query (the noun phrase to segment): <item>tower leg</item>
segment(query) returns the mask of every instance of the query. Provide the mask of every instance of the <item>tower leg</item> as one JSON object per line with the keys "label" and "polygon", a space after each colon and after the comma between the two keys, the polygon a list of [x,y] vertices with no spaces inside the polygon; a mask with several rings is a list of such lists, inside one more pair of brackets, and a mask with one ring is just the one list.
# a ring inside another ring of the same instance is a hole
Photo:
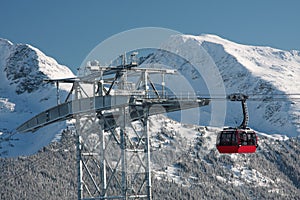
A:
{"label": "tower leg", "polygon": [[102,198],[106,197],[107,186],[106,175],[106,168],[105,151],[106,146],[105,141],[105,137],[103,127],[103,122],[100,122],[100,151],[101,161],[100,159],[101,166],[100,171],[102,183]]}
{"label": "tower leg", "polygon": [[76,127],[76,136],[77,142],[76,140],[77,156],[77,174],[78,172],[77,179],[77,186],[78,200],[84,199],[83,198],[83,179],[82,162],[82,144],[81,137],[79,133],[80,129],[80,127]]}
{"label": "tower leg", "polygon": [[146,137],[146,143],[145,147],[146,153],[146,174],[147,194],[147,198],[148,200],[152,200],[152,193],[151,176],[151,168],[150,151],[150,145],[149,128],[148,120],[149,112],[149,107],[145,107],[147,108],[144,108],[144,124],[143,122],[144,128],[144,133]]}
{"label": "tower leg", "polygon": [[126,139],[125,134],[126,134],[125,130],[126,126],[126,109],[124,106],[123,111],[123,117],[120,129],[120,139],[121,143],[120,145],[121,149],[121,153],[122,171],[122,182],[121,180],[122,186],[122,195],[124,198],[122,199],[127,199],[127,171],[126,154]]}

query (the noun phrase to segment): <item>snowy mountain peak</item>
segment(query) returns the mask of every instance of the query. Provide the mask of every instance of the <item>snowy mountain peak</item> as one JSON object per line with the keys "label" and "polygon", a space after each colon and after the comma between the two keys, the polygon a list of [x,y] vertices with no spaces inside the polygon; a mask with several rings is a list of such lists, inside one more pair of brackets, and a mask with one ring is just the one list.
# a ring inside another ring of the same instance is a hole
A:
{"label": "snowy mountain peak", "polygon": [[[219,36],[211,34],[202,34],[198,36],[194,36],[198,41],[204,41],[216,43],[223,44],[240,45],[229,40],[223,38]],[[193,37],[193,36],[189,36],[192,37]]]}
{"label": "snowy mountain peak", "polygon": [[[300,107],[299,102],[289,98],[288,94],[299,91],[299,81],[300,55],[298,51],[284,51],[267,47],[258,47],[237,44],[213,35],[190,36],[184,35],[172,39],[169,48],[184,48],[188,50],[198,47],[204,48],[217,66],[227,93],[240,92],[248,94],[264,94],[263,101],[248,102],[250,117],[250,127],[266,133],[259,133],[259,146],[256,154],[220,155],[215,148],[216,133],[223,127],[212,127],[181,124],[162,115],[150,116],[149,121],[151,155],[153,195],[154,199],[233,199],[299,199],[300,178],[299,174],[299,138],[289,138],[283,135],[293,136],[300,135]],[[73,76],[70,70],[45,55],[37,49],[29,45],[15,45],[7,40],[0,39],[0,164],[5,172],[1,176],[2,185],[0,199],[17,199],[24,198],[33,199],[39,197],[43,199],[56,199],[55,192],[62,199],[76,198],[75,167],[61,167],[65,166],[74,166],[76,153],[74,136],[69,129],[61,134],[61,130],[67,125],[63,122],[47,126],[34,133],[10,134],[14,128],[38,113],[56,104],[56,91],[54,85],[47,85],[42,82],[42,78],[56,78]],[[171,60],[174,67],[180,71],[196,90],[203,88],[198,84],[201,77],[188,63],[166,54],[162,51],[151,56],[144,62],[167,62]],[[240,120],[241,116],[237,114],[237,104],[228,101],[225,125],[233,125]],[[210,112],[209,107],[204,107],[201,113],[201,125],[206,125]],[[91,138],[90,143],[95,145],[95,149],[100,147],[98,138],[90,134]],[[286,101],[269,101],[273,94],[279,94]],[[62,135],[62,141],[45,147],[57,136]],[[86,184],[92,184],[93,179],[86,179]],[[36,155],[28,157],[21,156],[34,154],[41,149]],[[17,159],[3,157],[15,157],[20,155]],[[194,114],[189,110],[188,116]],[[98,176],[92,177],[101,180]],[[109,142],[107,146],[113,147]],[[45,190],[45,186],[50,189]]]}
{"label": "snowy mountain peak", "polygon": [[[175,35],[165,45],[166,49],[170,49],[174,52],[180,52],[185,51],[182,55],[189,60],[208,54],[211,59],[201,59],[197,67],[197,71],[201,73],[212,65],[205,60],[212,60],[217,69],[217,73],[221,76],[221,80],[220,84],[224,84],[226,93],[243,93],[261,100],[248,102],[250,115],[250,122],[249,126],[257,130],[274,134],[278,133],[293,136],[298,136],[300,132],[300,125],[299,121],[300,109],[300,103],[290,94],[299,94],[300,88],[300,52],[296,51],[286,51],[273,48],[238,44],[214,35],[202,35],[198,36],[186,35]],[[210,83],[204,80],[210,78],[203,74],[197,75],[190,64],[179,60],[174,64],[171,56],[163,52],[159,52],[151,57],[147,62],[160,62],[166,65],[170,64],[176,68],[190,83],[193,87],[194,91],[203,91],[203,86],[199,83]],[[237,126],[241,119],[241,112],[235,103],[229,101],[227,104],[225,126]],[[201,116],[202,120],[201,124],[209,125],[210,118]],[[197,49],[204,49],[207,53],[200,55],[196,55]],[[213,82],[218,85],[215,74],[212,74]],[[269,101],[277,96],[282,98],[278,100]],[[209,92],[212,94],[221,94],[214,90]],[[211,113],[211,109],[205,112]],[[220,105],[220,102],[215,103]],[[176,86],[176,79],[174,83]]]}
{"label": "snowy mountain peak", "polygon": [[8,41],[2,40],[0,44],[2,47],[1,49],[7,48],[5,55],[7,55],[2,59],[2,63],[0,67],[0,70],[3,71],[9,84],[14,87],[14,89],[17,94],[21,94],[25,92],[29,93],[35,91],[40,87],[45,87],[44,79],[55,78],[70,77],[74,76],[70,69],[64,66],[59,65],[54,59],[47,56],[37,49],[29,45],[25,44],[20,44],[14,45]]}
{"label": "snowy mountain peak", "polygon": [[7,46],[11,46],[14,44],[12,42],[6,39],[0,38],[0,46],[2,47]]}
{"label": "snowy mountain peak", "polygon": [[[263,95],[262,100],[248,102],[250,119],[249,126],[257,131],[272,134],[283,134],[289,136],[298,136],[300,132],[300,103],[292,99],[288,94],[300,92],[300,57],[298,51],[284,51],[267,47],[260,47],[237,44],[213,35],[203,35],[197,36],[183,35],[181,36],[174,36],[166,46],[174,51],[182,49],[189,51],[186,56],[195,57],[197,48],[204,48],[216,67],[227,94],[236,93],[236,92],[253,95],[258,94]],[[0,39],[0,106],[4,109],[0,109],[0,132],[8,133],[25,121],[56,104],[56,86],[43,83],[44,78],[57,78],[74,76],[68,68],[57,63],[54,59],[47,56],[37,49],[29,45],[19,44],[14,44],[6,40]],[[201,69],[191,68],[191,64],[173,55],[166,55],[164,50],[148,57],[145,63],[151,62],[172,64],[186,79],[195,91],[203,91],[206,82],[200,79],[202,78],[200,73],[203,68],[207,67],[206,63],[199,65]],[[42,130],[43,134],[24,134],[16,136],[19,144],[14,144],[21,148],[31,146],[23,154],[32,154],[50,142],[65,124],[59,125],[55,124]],[[237,126],[241,121],[242,115],[240,106],[234,102],[226,102],[227,111],[218,114],[225,115],[225,122],[220,126]],[[188,112],[188,117],[193,118],[193,121],[183,121],[189,123],[198,123],[202,125],[211,126],[212,107],[205,107],[199,112]],[[19,148],[12,148],[8,145],[7,156],[20,154]],[[280,95],[285,101],[268,101],[274,95]],[[211,74],[209,78],[216,82],[215,74]],[[176,76],[174,85],[178,87],[178,80]],[[221,103],[212,101],[211,105]],[[172,79],[167,81],[172,83]],[[62,96],[67,94],[62,92]]]}
{"label": "snowy mountain peak", "polygon": [[[70,69],[65,66],[58,64],[54,59],[47,56],[38,49],[26,44],[16,44],[4,39],[0,39],[0,132],[3,133],[3,137],[9,137],[9,133],[14,132],[14,129],[28,119],[56,104],[56,89],[55,85],[46,83],[42,80],[47,79],[69,77],[74,77],[74,76]],[[30,154],[34,153],[44,146],[50,143],[65,125],[60,125],[56,124],[55,126],[42,130],[42,134],[35,135],[31,133],[27,134],[17,134],[14,139],[16,143],[13,145],[9,143],[4,144],[0,142],[0,154],[9,156],[23,154]],[[61,85],[61,98],[65,98],[67,91],[71,86],[69,85]]]}

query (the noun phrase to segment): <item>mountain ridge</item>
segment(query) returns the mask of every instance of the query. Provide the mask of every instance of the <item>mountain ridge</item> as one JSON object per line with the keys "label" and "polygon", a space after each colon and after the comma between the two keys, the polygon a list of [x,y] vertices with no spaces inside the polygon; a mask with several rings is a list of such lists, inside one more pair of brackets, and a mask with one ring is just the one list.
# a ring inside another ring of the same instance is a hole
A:
{"label": "mountain ridge", "polygon": [[[7,137],[12,138],[10,142],[2,142],[1,146],[2,148],[0,154],[4,156],[15,156],[34,153],[47,144],[52,141],[61,130],[65,123],[49,126],[35,134],[29,133],[15,134],[15,128],[38,113],[56,104],[56,87],[43,81],[45,79],[64,77],[75,77],[70,69],[65,66],[59,65],[54,59],[47,56],[38,49],[26,44],[16,44],[4,39],[0,39],[0,105],[0,131],[3,137]],[[61,98],[67,95],[67,90],[71,87],[68,85],[61,85]],[[14,135],[10,135],[12,132]]]}
{"label": "mountain ridge", "polygon": [[[149,129],[151,133],[151,148],[155,150],[152,154],[153,195],[154,199],[284,199],[298,199],[300,194],[299,137],[289,138],[285,135],[278,135],[269,133],[283,133],[276,126],[274,132],[259,133],[259,146],[256,154],[230,155],[220,155],[215,148],[215,137],[221,127],[208,127],[182,124],[161,115],[150,116]],[[0,76],[6,78],[0,80],[0,167],[2,171],[0,183],[1,190],[0,198],[8,199],[72,199],[76,198],[76,164],[75,132],[71,129],[66,129],[67,123],[60,123],[43,128],[34,133],[18,134],[8,137],[15,127],[24,121],[44,110],[56,104],[56,91],[54,85],[42,85],[30,91],[24,90],[17,95],[18,84],[23,84],[24,82],[14,82],[13,78],[7,78],[4,69],[12,49],[12,43],[6,41],[0,48],[4,52],[0,57]],[[202,48],[207,48],[207,52],[212,56],[224,81],[226,93],[251,91],[253,87],[260,91],[278,92],[277,88],[265,81],[253,78],[251,75],[237,59],[227,54],[215,44],[210,48],[212,44],[206,43]],[[271,104],[268,108],[261,103],[257,104],[249,102],[250,110],[250,126],[254,126],[259,128],[258,123],[263,119],[258,112],[260,107],[272,113],[279,113],[278,118],[286,116],[288,107],[281,112],[276,108],[277,104]],[[228,103],[228,117],[225,124],[233,124],[240,119],[240,115],[231,116],[236,112],[236,104]],[[198,75],[195,70],[187,69],[185,75],[196,87]],[[152,57],[147,61],[158,61],[165,56],[162,52]],[[24,60],[20,58],[19,62],[13,62],[12,67],[21,67]],[[272,125],[272,121],[261,125],[263,130]],[[184,69],[187,65],[177,62],[175,67]],[[35,59],[31,57],[31,63],[42,64]],[[254,87],[245,83],[254,81]],[[91,143],[97,145],[95,138]],[[231,70],[225,66],[234,66]],[[289,130],[285,126],[282,130]],[[298,108],[296,103],[295,112]],[[38,65],[36,70],[40,70]],[[209,112],[209,109],[203,111]]]}
{"label": "mountain ridge", "polygon": [[[56,104],[56,91],[55,86],[43,83],[43,78],[51,78],[70,77],[74,76],[67,67],[58,65],[54,59],[48,57],[37,49],[28,45],[24,45],[20,44],[16,45],[7,40],[0,40],[0,50],[2,51],[0,63],[1,76],[5,76],[1,81],[0,91],[2,100],[1,103],[5,108],[0,114],[1,125],[0,132],[10,132],[21,123],[26,120],[44,110]],[[249,52],[243,56],[252,62],[249,54],[254,51],[258,51],[259,47],[237,44],[219,37],[210,35],[198,36],[183,35],[173,37],[166,43],[167,48],[172,48],[174,52],[177,48],[182,47],[188,49],[191,47],[196,48],[204,48],[218,69],[227,94],[238,92],[245,93],[265,93],[266,99],[273,94],[286,94],[278,89],[276,85],[265,80],[261,80],[259,76],[253,76],[255,69],[260,67],[244,66],[238,59],[227,52],[226,48],[230,49],[234,52]],[[299,116],[300,110],[299,102],[294,102],[290,100],[286,102],[248,102],[250,115],[250,127],[253,127],[256,131],[272,134],[282,134],[290,136],[298,136],[300,128]],[[200,76],[196,70],[190,70],[191,65],[183,64],[179,60],[175,60],[174,66],[182,73],[186,73],[187,81],[194,85],[196,89],[199,88],[199,82]],[[225,126],[236,126],[241,120],[241,111],[236,109],[237,104],[232,102],[226,102],[227,110],[225,114]],[[286,71],[292,68],[286,67],[287,63],[293,62],[294,74],[289,77],[293,80],[298,78],[300,74],[298,62],[299,52],[295,54],[295,60],[291,59],[284,60],[281,64]],[[203,113],[200,112],[203,125],[210,126],[209,121],[211,118],[209,108],[203,108]],[[157,54],[149,57],[148,61],[162,62],[166,59],[164,54],[161,52]],[[274,71],[279,75],[281,70],[270,68],[270,58],[262,64],[270,71]],[[276,51],[269,47],[265,47],[271,52]],[[212,104],[218,105],[220,102],[212,102]],[[271,54],[271,56],[277,56],[282,54]],[[26,136],[34,140],[30,134]],[[299,86],[291,88],[297,90]],[[224,44],[230,44],[225,48]],[[55,138],[54,134],[48,134]],[[51,130],[50,126],[45,129]],[[278,88],[284,84],[279,84]],[[167,60],[168,63],[172,57]],[[297,83],[297,80],[291,82]],[[67,90],[69,86],[65,86]]]}
{"label": "mountain ridge", "polygon": [[[259,47],[246,45],[242,45],[222,39],[217,36],[196,36],[185,35],[171,37],[170,41],[165,45],[167,50],[174,52],[179,52],[185,50],[182,55],[192,61],[195,56],[190,50],[197,50],[197,46],[207,53],[201,53],[208,55],[214,64],[209,63],[207,58],[198,58],[201,66],[196,66],[201,73],[204,69],[206,65],[215,65],[221,78],[220,84],[224,84],[225,94],[238,93],[242,93],[247,94],[261,100],[256,102],[252,102],[248,101],[250,116],[250,120],[249,124],[255,129],[272,134],[280,133],[281,134],[286,134],[290,136],[298,136],[300,132],[300,125],[299,121],[300,109],[299,100],[300,80],[300,52],[294,51],[292,53],[268,47]],[[232,126],[237,126],[236,122],[241,116],[232,116],[231,113],[235,113],[235,104],[228,101],[225,125]],[[161,60],[168,63],[166,56],[161,53],[158,55],[154,55],[154,61]],[[180,71],[184,63],[176,63],[173,66]],[[193,80],[191,73],[186,79]],[[273,97],[279,96],[283,100],[277,100]],[[296,101],[291,94],[297,95]],[[198,86],[194,84],[194,92]],[[266,102],[271,99],[275,99],[274,101]],[[202,77],[206,83],[206,77]],[[216,91],[210,91],[211,95]],[[204,75],[209,77],[209,74]]]}

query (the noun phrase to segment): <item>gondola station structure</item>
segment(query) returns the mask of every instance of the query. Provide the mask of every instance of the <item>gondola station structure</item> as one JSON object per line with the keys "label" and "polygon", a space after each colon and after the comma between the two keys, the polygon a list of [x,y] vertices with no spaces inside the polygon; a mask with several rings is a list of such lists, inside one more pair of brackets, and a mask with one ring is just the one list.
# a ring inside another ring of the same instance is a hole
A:
{"label": "gondola station structure", "polygon": [[[85,68],[87,72],[84,76],[63,79],[45,80],[51,84],[55,84],[57,88],[57,105],[44,111],[25,122],[16,129],[20,132],[32,132],[45,126],[61,121],[70,120],[75,121],[77,158],[77,191],[79,200],[88,199],[152,199],[151,170],[151,152],[148,117],[152,115],[205,106],[209,105],[210,99],[195,95],[179,96],[168,94],[165,76],[176,75],[176,70],[150,67],[142,68],[135,60],[136,52],[128,63],[124,54],[121,60],[121,64],[116,66],[101,66],[97,63]],[[220,153],[254,153],[258,142],[255,132],[247,128],[248,115],[246,111],[246,95],[233,95],[230,100],[241,101],[244,112],[244,121],[240,127],[224,129],[218,136],[217,147]],[[73,85],[64,102],[60,103],[59,88],[60,83]],[[152,80],[153,76],[161,77],[159,89]],[[97,144],[92,146],[97,139]]]}
{"label": "gondola station structure", "polygon": [[[121,64],[116,66],[102,66],[98,65],[86,66],[87,73],[82,77],[50,80],[46,81],[57,86],[59,92],[59,85],[63,83],[70,83],[72,87],[64,102],[60,103],[59,95],[57,91],[57,105],[35,116],[19,126],[16,131],[23,132],[31,132],[53,123],[68,120],[75,120],[77,159],[77,191],[79,200],[88,199],[152,199],[150,148],[149,127],[148,117],[152,115],[205,106],[209,104],[209,99],[189,95],[180,97],[168,93],[166,89],[165,76],[176,75],[176,70],[149,67],[145,68],[140,67],[134,58],[137,54],[132,54],[130,63],[126,61],[125,55],[123,55]],[[152,80],[153,76],[161,78],[160,91]],[[94,146],[93,145],[96,139],[100,141]]]}

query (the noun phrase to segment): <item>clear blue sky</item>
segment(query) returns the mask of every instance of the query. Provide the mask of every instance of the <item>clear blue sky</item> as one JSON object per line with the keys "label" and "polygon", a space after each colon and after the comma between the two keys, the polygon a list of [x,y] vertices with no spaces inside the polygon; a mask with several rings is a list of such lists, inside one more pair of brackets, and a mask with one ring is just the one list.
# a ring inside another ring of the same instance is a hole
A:
{"label": "clear blue sky", "polygon": [[249,0],[245,1],[239,0],[184,0],[102,0],[0,0],[0,37],[8,39],[15,43],[28,43],[40,49],[46,54],[55,58],[59,63],[64,64],[73,69],[79,66],[87,54],[100,42],[113,35],[129,29],[141,27],[162,27],[172,29],[184,33],[198,35],[204,33],[215,34],[238,43],[269,46],[287,50],[295,49],[300,51],[300,0]]}

